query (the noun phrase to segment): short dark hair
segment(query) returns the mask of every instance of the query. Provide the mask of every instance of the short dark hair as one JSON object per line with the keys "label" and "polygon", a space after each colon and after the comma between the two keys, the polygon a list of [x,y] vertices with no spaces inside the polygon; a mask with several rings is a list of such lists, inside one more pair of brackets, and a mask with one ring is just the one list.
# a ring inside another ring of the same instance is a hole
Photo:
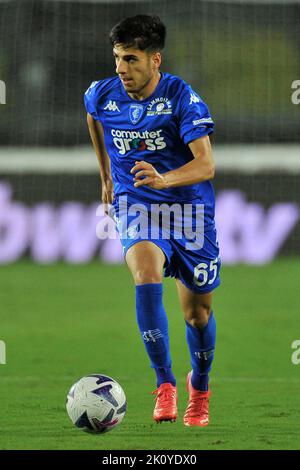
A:
{"label": "short dark hair", "polygon": [[126,48],[134,47],[143,51],[159,51],[163,49],[165,44],[166,28],[164,24],[157,15],[149,16],[151,15],[136,15],[136,16],[125,18],[113,27],[110,33],[109,38],[112,45],[121,44]]}

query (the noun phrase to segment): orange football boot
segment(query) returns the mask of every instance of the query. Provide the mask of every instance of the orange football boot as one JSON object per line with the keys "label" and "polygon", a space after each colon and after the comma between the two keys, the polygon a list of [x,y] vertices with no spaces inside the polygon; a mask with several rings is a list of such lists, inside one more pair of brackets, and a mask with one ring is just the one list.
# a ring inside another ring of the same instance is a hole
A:
{"label": "orange football boot", "polygon": [[178,414],[177,406],[178,400],[177,392],[177,388],[170,383],[162,383],[152,394],[156,394],[156,402],[153,415],[153,419],[158,423],[164,421],[168,421],[175,422],[177,418]]}
{"label": "orange football boot", "polygon": [[209,390],[203,392],[193,388],[191,382],[191,371],[187,376],[187,390],[189,394],[189,402],[183,419],[185,426],[198,426],[203,427],[209,425],[209,398],[211,394]]}

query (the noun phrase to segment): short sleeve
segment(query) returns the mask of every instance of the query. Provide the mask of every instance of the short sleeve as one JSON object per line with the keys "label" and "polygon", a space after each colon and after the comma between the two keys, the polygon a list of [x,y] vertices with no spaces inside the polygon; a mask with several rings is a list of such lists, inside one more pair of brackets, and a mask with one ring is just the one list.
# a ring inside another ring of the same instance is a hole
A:
{"label": "short sleeve", "polygon": [[180,99],[179,118],[180,136],[184,143],[187,144],[196,139],[212,133],[214,129],[214,123],[210,115],[209,109],[198,94],[194,92],[190,86],[186,86],[181,95]]}
{"label": "short sleeve", "polygon": [[84,102],[87,113],[91,114],[95,120],[99,120],[99,116],[98,118],[96,107],[97,109],[97,102],[96,85],[100,82],[94,81],[86,91],[84,95]]}

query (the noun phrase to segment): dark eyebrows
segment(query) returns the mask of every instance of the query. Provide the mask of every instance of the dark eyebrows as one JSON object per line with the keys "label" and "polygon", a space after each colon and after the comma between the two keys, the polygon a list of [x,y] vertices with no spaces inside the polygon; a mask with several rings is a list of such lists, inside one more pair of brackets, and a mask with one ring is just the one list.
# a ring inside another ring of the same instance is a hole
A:
{"label": "dark eyebrows", "polygon": [[[124,55],[123,58],[124,60],[137,59],[138,59],[138,56],[131,54],[127,54],[129,55]],[[114,51],[113,54],[115,58],[119,57],[118,54],[117,55]]]}

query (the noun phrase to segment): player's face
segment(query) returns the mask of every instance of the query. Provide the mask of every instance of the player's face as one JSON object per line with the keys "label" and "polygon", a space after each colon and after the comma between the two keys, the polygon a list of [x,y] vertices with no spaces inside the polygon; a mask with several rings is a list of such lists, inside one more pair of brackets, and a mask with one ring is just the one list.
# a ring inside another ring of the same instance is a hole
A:
{"label": "player's face", "polygon": [[151,81],[157,74],[161,61],[160,52],[150,53],[133,48],[129,48],[125,49],[122,45],[115,45],[113,52],[116,64],[116,72],[119,76],[125,89],[129,93],[134,93],[139,94]]}

